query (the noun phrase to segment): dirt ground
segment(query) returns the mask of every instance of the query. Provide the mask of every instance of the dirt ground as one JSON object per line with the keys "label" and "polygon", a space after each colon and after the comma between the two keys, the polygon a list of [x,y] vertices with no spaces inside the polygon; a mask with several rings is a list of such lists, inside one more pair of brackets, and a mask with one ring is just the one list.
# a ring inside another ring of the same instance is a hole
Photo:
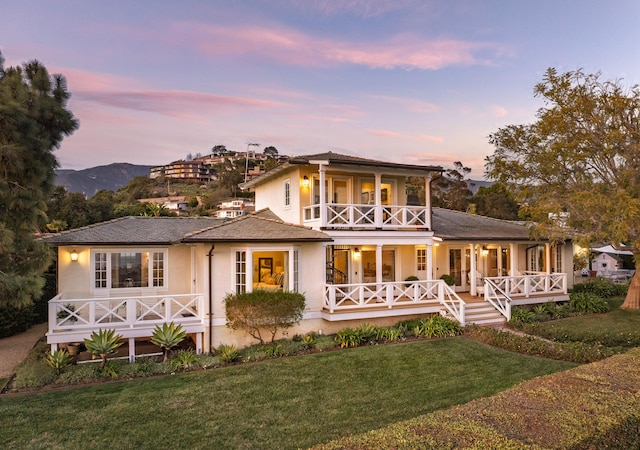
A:
{"label": "dirt ground", "polygon": [[29,351],[46,332],[48,328],[47,322],[33,326],[25,332],[9,337],[0,339],[0,378],[9,378],[14,372],[15,367],[26,357]]}

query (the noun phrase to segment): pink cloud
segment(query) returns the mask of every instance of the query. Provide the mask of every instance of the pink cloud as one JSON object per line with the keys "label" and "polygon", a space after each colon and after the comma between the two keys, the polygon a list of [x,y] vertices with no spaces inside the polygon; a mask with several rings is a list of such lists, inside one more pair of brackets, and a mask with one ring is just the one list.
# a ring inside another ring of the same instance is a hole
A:
{"label": "pink cloud", "polygon": [[489,109],[491,116],[496,117],[503,117],[507,115],[509,111],[505,108],[499,105],[491,105]]}
{"label": "pink cloud", "polygon": [[411,99],[406,98],[389,96],[377,95],[370,95],[369,97],[376,100],[380,100],[386,103],[396,104],[409,111],[417,113],[430,113],[437,112],[439,109],[438,105],[432,103]]}
{"label": "pink cloud", "polygon": [[434,40],[426,40],[420,36],[408,33],[397,35],[389,39],[371,43],[346,42],[333,39],[316,37],[288,28],[272,24],[265,26],[222,26],[188,23],[177,23],[165,38],[172,43],[181,42],[184,46],[196,47],[206,54],[218,56],[254,56],[293,65],[310,66],[319,66],[331,64],[348,64],[361,65],[373,68],[437,70],[452,65],[465,65],[490,64],[485,55],[482,59],[476,54],[490,52],[501,54],[503,50],[494,43],[474,42],[448,39]]}

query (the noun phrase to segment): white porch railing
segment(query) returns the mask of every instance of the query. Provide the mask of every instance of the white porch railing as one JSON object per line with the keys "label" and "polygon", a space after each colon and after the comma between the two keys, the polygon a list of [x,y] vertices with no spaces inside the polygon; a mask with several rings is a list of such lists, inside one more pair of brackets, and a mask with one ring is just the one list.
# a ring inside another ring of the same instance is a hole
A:
{"label": "white porch railing", "polygon": [[485,289],[488,289],[487,281],[491,281],[498,288],[511,298],[520,297],[528,297],[532,295],[553,294],[567,294],[567,275],[564,273],[554,273],[550,274],[544,273],[536,273],[527,275],[515,276],[511,276],[489,277],[485,278]]}
{"label": "white porch railing", "polygon": [[325,208],[325,223],[320,223],[321,227],[345,227],[394,229],[401,228],[430,228],[430,220],[428,208],[423,206],[359,205],[349,204],[327,204],[323,205],[312,205],[304,208],[303,215],[305,223],[321,220],[321,208]]}
{"label": "white porch railing", "polygon": [[120,330],[152,326],[159,324],[173,322],[177,324],[189,325],[204,324],[204,300],[202,294],[159,295],[72,299],[74,298],[64,298],[64,294],[60,294],[48,302],[49,333],[60,332],[95,330],[102,328],[112,328]]}
{"label": "white porch railing", "polygon": [[511,299],[500,286],[495,283],[493,279],[489,278],[485,278],[484,283],[484,299],[488,302],[499,312],[505,317],[507,321],[511,320]]}
{"label": "white porch railing", "polygon": [[388,308],[414,306],[444,306],[459,322],[464,323],[464,310],[465,302],[442,280],[424,280],[412,282],[360,283],[354,284],[324,284],[323,307],[331,313],[344,311],[363,310],[378,308]]}

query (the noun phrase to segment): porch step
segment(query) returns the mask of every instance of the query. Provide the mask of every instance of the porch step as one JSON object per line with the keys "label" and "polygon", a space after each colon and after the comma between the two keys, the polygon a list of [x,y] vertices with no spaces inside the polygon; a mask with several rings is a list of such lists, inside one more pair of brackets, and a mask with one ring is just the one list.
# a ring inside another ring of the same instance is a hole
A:
{"label": "porch step", "polygon": [[505,323],[507,319],[490,304],[486,302],[475,302],[473,303],[467,303],[465,310],[465,320],[467,324],[476,324],[481,325]]}

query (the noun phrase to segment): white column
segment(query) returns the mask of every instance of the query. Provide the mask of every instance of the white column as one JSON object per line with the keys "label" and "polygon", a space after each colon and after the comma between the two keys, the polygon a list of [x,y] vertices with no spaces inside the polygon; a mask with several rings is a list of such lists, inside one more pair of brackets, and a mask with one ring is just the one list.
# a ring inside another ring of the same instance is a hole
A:
{"label": "white column", "polygon": [[518,276],[518,268],[517,266],[518,262],[518,258],[516,252],[517,248],[515,244],[511,243],[509,244],[510,254],[510,276]]}
{"label": "white column", "polygon": [[425,177],[425,203],[426,209],[425,213],[426,217],[425,218],[426,225],[428,230],[432,230],[432,225],[431,221],[432,217],[431,210],[432,212],[431,203],[431,177]]}
{"label": "white column", "polygon": [[477,267],[476,254],[476,244],[470,244],[470,249],[471,254],[470,261],[470,271],[469,275],[470,287],[470,294],[474,296],[477,295],[476,276]]}
{"label": "white column", "polygon": [[376,249],[376,283],[378,284],[382,283],[382,246],[381,244],[377,244]]}
{"label": "white column", "polygon": [[434,266],[433,260],[434,256],[433,245],[431,244],[427,244],[426,253],[426,258],[427,280],[431,280],[435,279]]}
{"label": "white column", "polygon": [[374,185],[375,193],[375,224],[376,228],[382,228],[382,209],[381,204],[382,206],[381,185],[381,175],[377,173],[375,175],[375,181]]}
{"label": "white column", "polygon": [[133,338],[129,338],[128,342],[129,346],[129,362],[131,363],[135,362],[135,339]]}
{"label": "white column", "polygon": [[326,190],[325,181],[326,179],[325,166],[321,164],[319,166],[319,194],[320,200],[319,198],[320,210],[320,221],[321,227],[326,227],[326,200],[325,202],[326,194]]}

